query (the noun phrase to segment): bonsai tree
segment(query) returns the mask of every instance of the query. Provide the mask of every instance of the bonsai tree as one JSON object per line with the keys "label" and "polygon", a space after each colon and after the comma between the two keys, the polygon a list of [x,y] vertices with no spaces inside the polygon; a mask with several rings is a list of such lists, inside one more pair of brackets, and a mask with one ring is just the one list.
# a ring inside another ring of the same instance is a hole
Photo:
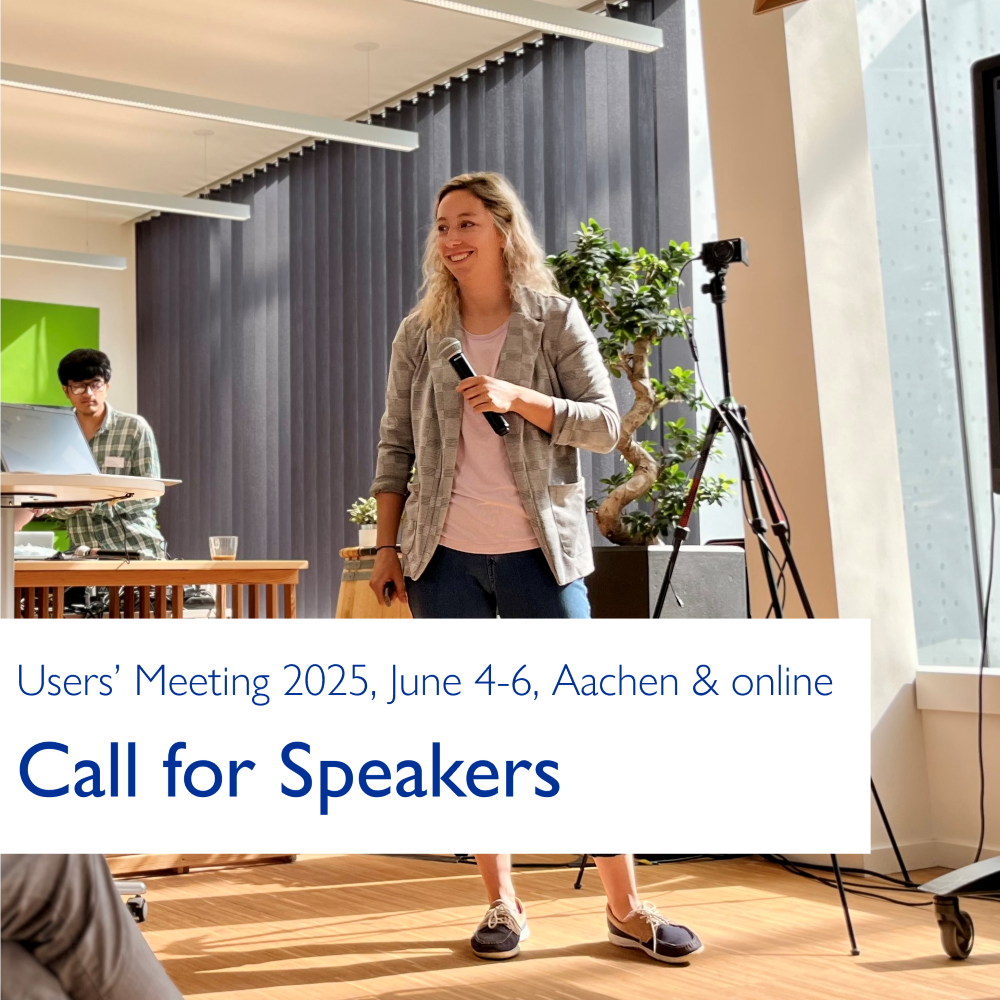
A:
{"label": "bonsai tree", "polygon": [[[607,368],[615,378],[627,377],[635,396],[631,407],[623,416],[618,447],[627,469],[600,481],[606,495],[603,501],[587,500],[602,534],[616,544],[653,544],[662,535],[667,537],[681,516],[691,480],[685,467],[699,455],[704,437],[682,417],[664,424],[662,448],[652,441],[636,441],[635,434],[645,424],[655,430],[659,411],[669,403],[681,403],[694,410],[708,406],[696,385],[694,372],[680,367],[670,370],[665,383],[650,375],[650,353],[666,336],[685,336],[688,319],[680,307],[672,304],[680,283],[681,269],[696,256],[689,244],[672,242],[657,254],[641,248],[634,252],[608,240],[605,230],[592,219],[581,225],[574,249],[547,258],[563,293],[576,298],[596,336]],[[722,502],[734,481],[721,476],[701,479],[695,505]],[[648,501],[652,510],[626,509],[636,501]]]}

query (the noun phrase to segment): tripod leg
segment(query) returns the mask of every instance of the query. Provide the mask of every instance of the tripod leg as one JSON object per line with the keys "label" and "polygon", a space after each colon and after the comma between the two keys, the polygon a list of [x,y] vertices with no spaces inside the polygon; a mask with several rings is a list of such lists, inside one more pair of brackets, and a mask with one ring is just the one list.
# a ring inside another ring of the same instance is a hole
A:
{"label": "tripod leg", "polygon": [[710,456],[714,440],[722,427],[722,419],[717,409],[713,410],[706,432],[702,449],[695,467],[682,514],[674,530],[672,542],[672,550],[654,609],[653,618],[659,620],[674,570],[681,544],[688,534],[688,525],[704,471]]}
{"label": "tripod leg", "polygon": [[832,864],[843,910],[851,948],[851,955],[856,956],[860,954],[856,941],[846,895],[838,862],[837,855],[831,855]]}
{"label": "tripod leg", "polygon": [[742,407],[737,418],[730,421],[729,426],[735,441],[741,476],[741,484],[749,510],[750,526],[758,541],[766,580],[771,598],[771,604],[776,618],[784,617],[770,551],[765,539],[766,523],[761,515],[754,472],[755,468],[752,457],[754,450],[742,418]]}
{"label": "tripod leg", "polygon": [[759,455],[747,422],[745,408],[740,407],[740,420],[747,443],[747,449],[761,489],[771,522],[771,530],[779,540],[786,563],[790,572],[807,618],[815,618],[807,592],[791,548],[787,523],[779,512],[779,505],[770,479]]}
{"label": "tripod leg", "polygon": [[905,866],[901,853],[874,783],[873,778],[870,778],[872,794],[876,804],[885,829],[888,835],[901,873],[906,882],[912,885],[917,884],[912,882]]}
{"label": "tripod leg", "polygon": [[576,891],[581,889],[588,856],[586,853],[581,856],[580,866],[574,888]]}

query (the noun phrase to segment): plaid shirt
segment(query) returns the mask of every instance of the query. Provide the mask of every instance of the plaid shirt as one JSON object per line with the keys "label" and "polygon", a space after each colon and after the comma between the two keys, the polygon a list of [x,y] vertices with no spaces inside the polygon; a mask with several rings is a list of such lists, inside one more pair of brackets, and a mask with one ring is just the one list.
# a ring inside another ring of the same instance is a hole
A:
{"label": "plaid shirt", "polygon": [[[72,548],[84,545],[93,548],[120,550],[127,548],[130,554],[141,554],[147,557],[164,558],[165,542],[157,525],[154,511],[159,502],[159,497],[145,500],[125,500],[115,504],[101,503],[84,508],[59,508],[51,515],[65,521]],[[107,402],[105,419],[89,444],[99,470],[106,474],[160,478],[160,465],[154,435],[148,424],[142,417],[115,411]]]}

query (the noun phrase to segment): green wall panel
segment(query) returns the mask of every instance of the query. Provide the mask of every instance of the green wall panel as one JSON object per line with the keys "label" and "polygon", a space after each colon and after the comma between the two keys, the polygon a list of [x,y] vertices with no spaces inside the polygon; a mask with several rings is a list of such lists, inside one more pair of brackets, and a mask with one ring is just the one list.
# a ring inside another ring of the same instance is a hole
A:
{"label": "green wall panel", "polygon": [[56,371],[59,360],[74,348],[99,348],[99,308],[31,302],[11,299],[0,299],[0,398],[3,402],[51,405],[70,405],[60,386]]}

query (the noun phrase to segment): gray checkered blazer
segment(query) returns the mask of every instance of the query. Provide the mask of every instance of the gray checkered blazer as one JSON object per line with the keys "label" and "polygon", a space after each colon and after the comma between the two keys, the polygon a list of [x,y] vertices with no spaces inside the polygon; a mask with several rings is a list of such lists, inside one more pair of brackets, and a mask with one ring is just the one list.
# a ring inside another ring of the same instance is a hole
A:
{"label": "gray checkered blazer", "polygon": [[[616,447],[621,421],[597,343],[576,301],[557,294],[545,294],[521,288],[516,298],[495,377],[555,397],[554,423],[551,436],[513,412],[506,415],[511,430],[504,440],[513,475],[527,516],[557,581],[563,585],[594,571],[578,448],[606,454]],[[403,321],[393,341],[385,409],[381,423],[376,472],[370,495],[386,491],[407,495],[401,542],[406,575],[417,580],[438,546],[450,501],[463,411],[463,398],[455,389],[459,380],[448,362],[439,358],[426,330],[413,315]],[[462,329],[457,314],[448,336],[459,338]],[[413,463],[417,466],[413,483],[408,483]]]}

